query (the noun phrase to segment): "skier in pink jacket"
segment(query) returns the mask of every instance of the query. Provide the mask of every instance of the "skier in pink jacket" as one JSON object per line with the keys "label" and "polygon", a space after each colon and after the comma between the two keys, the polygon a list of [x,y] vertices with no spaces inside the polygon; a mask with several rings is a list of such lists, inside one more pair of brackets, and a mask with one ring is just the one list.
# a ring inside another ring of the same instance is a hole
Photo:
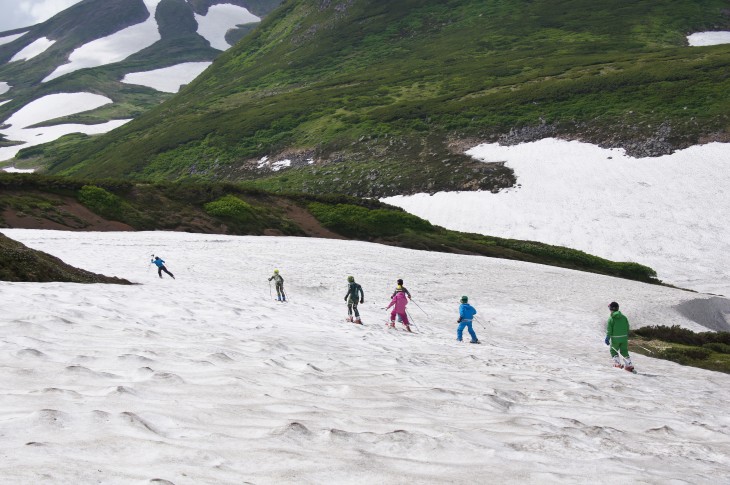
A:
{"label": "skier in pink jacket", "polygon": [[404,292],[401,291],[396,293],[386,310],[392,307],[394,307],[391,313],[389,326],[391,328],[395,328],[395,319],[396,315],[400,316],[401,320],[407,331],[411,332],[409,321],[406,311],[406,307],[408,303],[408,300]]}

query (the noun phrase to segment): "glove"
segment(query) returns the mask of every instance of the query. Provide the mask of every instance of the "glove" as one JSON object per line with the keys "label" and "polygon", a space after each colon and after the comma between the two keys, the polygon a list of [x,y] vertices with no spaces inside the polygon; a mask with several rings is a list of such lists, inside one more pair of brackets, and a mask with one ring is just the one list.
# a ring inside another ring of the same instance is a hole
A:
{"label": "glove", "polygon": [[605,342],[606,345],[610,345],[610,336],[607,335],[604,342]]}
{"label": "glove", "polygon": [[360,304],[364,304],[364,300],[363,298],[360,302]]}
{"label": "glove", "polygon": [[346,298],[345,296],[344,301],[347,301],[347,297]]}

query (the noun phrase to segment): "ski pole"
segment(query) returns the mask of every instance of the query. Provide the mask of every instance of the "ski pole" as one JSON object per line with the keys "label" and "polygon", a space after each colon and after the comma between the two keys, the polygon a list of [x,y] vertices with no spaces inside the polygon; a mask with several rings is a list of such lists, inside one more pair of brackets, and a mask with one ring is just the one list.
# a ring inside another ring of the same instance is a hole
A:
{"label": "ski pole", "polygon": [[421,308],[419,304],[411,299],[410,301],[416,305],[428,318],[430,318],[428,314]]}
{"label": "ski pole", "polygon": [[270,294],[270,298],[273,298],[271,285],[271,281],[269,279],[269,286]]}
{"label": "ski pole", "polygon": [[410,321],[418,331],[421,334],[420,329],[416,324],[412,317],[408,312],[406,309],[405,312],[408,317]]}
{"label": "ski pole", "polygon": [[481,321],[478,317],[474,316],[474,319],[477,320],[484,330],[486,330],[486,327]]}

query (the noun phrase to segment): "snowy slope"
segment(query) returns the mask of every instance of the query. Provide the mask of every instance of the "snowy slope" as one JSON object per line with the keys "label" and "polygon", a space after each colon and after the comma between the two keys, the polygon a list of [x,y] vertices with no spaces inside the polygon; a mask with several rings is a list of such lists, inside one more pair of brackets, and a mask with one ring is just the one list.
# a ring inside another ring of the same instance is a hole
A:
{"label": "snowy slope", "polygon": [[126,28],[106,37],[95,40],[74,50],[69,57],[69,62],[60,66],[45,78],[42,82],[47,82],[51,80],[80,69],[105,65],[123,60],[160,40],[160,36],[155,14],[157,7],[161,0],[143,0],[150,15],[144,22]]}
{"label": "snowy slope", "polygon": [[189,83],[212,64],[211,62],[189,62],[150,71],[129,73],[120,81],[124,83],[142,85],[164,92],[177,93],[182,85]]}
{"label": "snowy slope", "polygon": [[[238,237],[176,233],[71,233],[3,229],[4,234],[89,270],[129,278],[142,284],[133,287],[0,283],[0,368],[4,374],[0,410],[2,426],[0,477],[7,483],[230,483],[579,483],[730,484],[730,420],[724,407],[730,398],[730,376],[637,356],[638,376],[611,368],[602,338],[607,302],[616,298],[634,324],[690,324],[672,306],[700,295],[595,275],[511,261],[422,252],[357,242],[292,238]],[[383,310],[395,278],[402,277],[429,317],[410,304],[420,334],[385,330]],[[484,345],[474,346],[453,341],[459,295],[469,294],[486,329],[475,327]],[[343,322],[345,277],[353,273],[366,290],[362,328]],[[282,271],[292,302],[283,305],[270,300],[267,278],[275,267]],[[162,255],[178,279],[160,279],[147,264],[151,253]]]}
{"label": "snowy slope", "polygon": [[0,161],[11,159],[20,149],[48,142],[70,133],[78,133],[95,134],[104,133],[122,125],[131,120],[113,120],[106,123],[90,125],[69,123],[37,128],[28,128],[42,122],[69,115],[91,110],[112,102],[110,98],[92,93],[59,93],[45,96],[33,101],[14,113],[11,117],[3,122],[7,127],[1,132],[10,140],[26,142],[24,144],[0,148]]}
{"label": "snowy slope", "polygon": [[211,6],[206,15],[201,15],[195,14],[195,18],[198,24],[198,28],[197,32],[207,40],[213,48],[221,50],[226,50],[231,47],[225,39],[226,32],[238,25],[260,22],[262,20],[257,16],[252,14],[245,8],[229,4],[221,4]]}
{"label": "snowy slope", "polygon": [[730,229],[725,216],[730,212],[730,199],[725,191],[730,182],[730,145],[719,143],[696,146],[662,157],[638,159],[627,156],[622,149],[606,150],[590,144],[552,139],[545,139],[538,142],[509,146],[494,144],[479,145],[467,153],[483,161],[505,161],[515,172],[519,186],[495,194],[488,192],[453,192],[388,198],[384,200],[447,228],[496,236],[540,241],[579,249],[613,260],[634,261],[656,268],[661,279],[676,285],[701,291],[730,295]]}
{"label": "snowy slope", "polygon": [[[1,109],[0,124],[14,112],[38,100],[49,92],[79,91],[79,77],[86,90],[106,95],[117,104],[107,112],[93,114],[100,123],[93,126],[75,125],[77,131],[89,134],[105,132],[121,125],[130,117],[167,98],[164,93],[177,93],[181,84],[188,84],[213,61],[219,51],[228,49],[230,45],[225,40],[226,33],[240,25],[258,22],[262,19],[237,3],[248,3],[244,0],[215,0],[166,2],[161,5],[161,0],[142,0],[134,7],[122,8],[121,1],[100,0],[95,2],[80,2],[22,33],[0,36],[0,96],[4,95],[12,84],[15,105]],[[37,133],[23,133],[23,138],[4,129],[0,130],[7,140],[29,142],[0,152],[0,163],[13,157],[20,149],[51,141],[70,132],[70,124],[65,129],[55,128],[44,130],[41,138],[36,138]],[[250,7],[264,16],[281,2],[276,0],[261,0]],[[141,95],[118,83],[140,84],[161,91],[157,94],[146,92]],[[91,69],[95,72],[78,73],[83,69]],[[0,99],[0,107],[10,100]],[[27,136],[35,137],[31,143]]]}
{"label": "snowy slope", "polygon": [[730,43],[730,32],[724,31],[711,31],[707,32],[700,32],[691,34],[687,38],[690,46],[708,46],[726,44]]}

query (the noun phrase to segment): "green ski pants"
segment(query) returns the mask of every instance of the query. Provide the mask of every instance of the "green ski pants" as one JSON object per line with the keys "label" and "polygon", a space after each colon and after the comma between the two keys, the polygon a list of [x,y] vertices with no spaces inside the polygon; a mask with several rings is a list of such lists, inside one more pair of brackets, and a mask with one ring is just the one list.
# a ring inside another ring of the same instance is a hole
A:
{"label": "green ski pants", "polygon": [[627,358],[629,357],[628,346],[628,337],[612,337],[611,340],[610,353],[613,358],[620,352],[623,357]]}

